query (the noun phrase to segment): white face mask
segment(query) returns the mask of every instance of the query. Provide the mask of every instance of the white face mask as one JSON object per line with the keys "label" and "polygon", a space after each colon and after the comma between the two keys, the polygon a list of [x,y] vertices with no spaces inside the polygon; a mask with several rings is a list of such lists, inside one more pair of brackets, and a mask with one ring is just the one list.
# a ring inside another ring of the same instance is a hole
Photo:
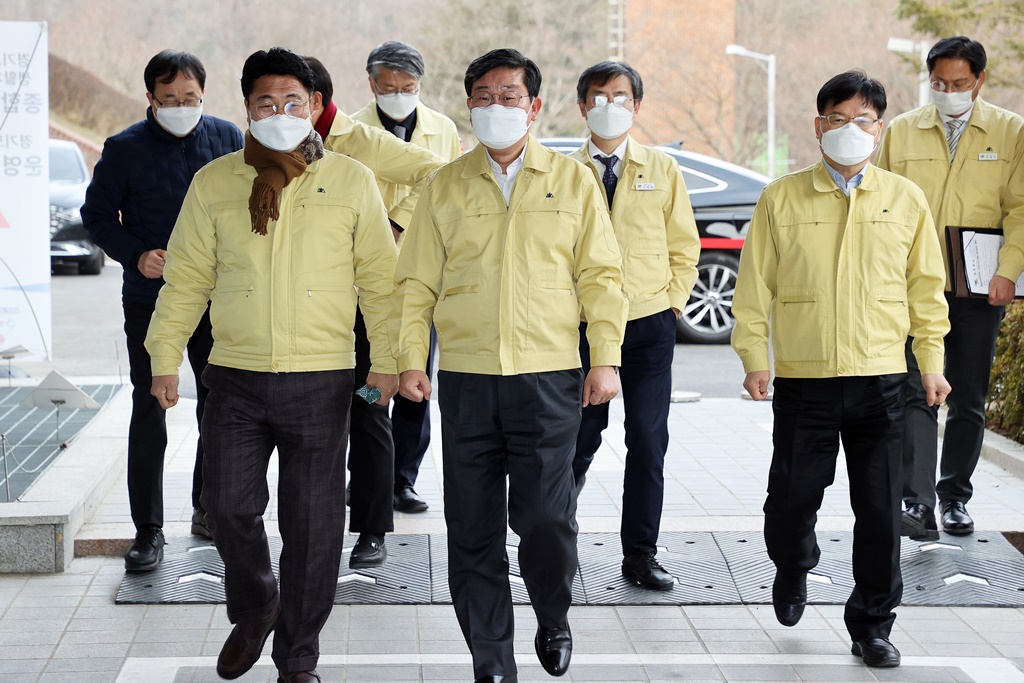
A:
{"label": "white face mask", "polygon": [[479,107],[471,109],[471,118],[473,133],[485,147],[496,150],[506,149],[516,143],[526,135],[529,128],[527,111],[519,107],[509,108],[499,104],[493,104],[487,107]]}
{"label": "white face mask", "polygon": [[395,93],[393,94],[377,94],[376,97],[377,106],[388,116],[394,120],[400,122],[405,120],[415,109],[418,103],[418,94]]}
{"label": "white face mask", "polygon": [[174,136],[183,137],[187,135],[197,126],[203,111],[203,105],[201,101],[197,107],[153,107],[154,116],[161,127]]}
{"label": "white face mask", "polygon": [[866,132],[854,123],[850,122],[840,128],[826,131],[822,134],[820,146],[827,157],[838,164],[845,166],[854,166],[869,158],[875,149],[875,136]]}
{"label": "white face mask", "polygon": [[307,118],[294,117],[283,114],[277,114],[264,119],[250,121],[249,130],[255,139],[269,149],[280,152],[289,152],[294,150],[301,142],[307,138],[312,130],[311,119]]}
{"label": "white face mask", "polygon": [[957,117],[963,114],[972,106],[974,90],[962,92],[939,92],[929,89],[931,100],[939,112],[949,117]]}
{"label": "white face mask", "polygon": [[588,128],[597,136],[606,139],[615,139],[627,133],[631,127],[634,119],[634,112],[613,102],[608,102],[602,105],[594,107],[587,112],[586,120]]}

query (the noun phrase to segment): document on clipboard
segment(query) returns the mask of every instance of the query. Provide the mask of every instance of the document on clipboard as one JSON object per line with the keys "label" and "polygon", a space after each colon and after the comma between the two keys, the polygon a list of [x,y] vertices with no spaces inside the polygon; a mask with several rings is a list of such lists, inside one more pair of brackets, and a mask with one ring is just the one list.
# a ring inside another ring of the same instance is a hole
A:
{"label": "document on clipboard", "polygon": [[[998,255],[1004,241],[1003,230],[995,228],[975,228],[948,226],[947,231],[947,248],[953,276],[953,294],[958,297],[987,297],[990,282],[996,273],[998,266]],[[1024,298],[1024,274],[1016,282],[1015,298]]]}

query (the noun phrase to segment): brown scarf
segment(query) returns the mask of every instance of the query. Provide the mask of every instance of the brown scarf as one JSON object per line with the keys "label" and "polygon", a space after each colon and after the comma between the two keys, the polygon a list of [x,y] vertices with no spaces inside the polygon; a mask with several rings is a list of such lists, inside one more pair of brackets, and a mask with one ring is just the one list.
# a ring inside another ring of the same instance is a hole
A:
{"label": "brown scarf", "polygon": [[257,172],[249,199],[249,208],[253,233],[266,236],[269,219],[279,220],[279,194],[292,180],[305,172],[307,165],[323,157],[323,145],[319,135],[314,132],[293,151],[284,153],[266,148],[246,131],[243,156],[245,163],[255,168]]}

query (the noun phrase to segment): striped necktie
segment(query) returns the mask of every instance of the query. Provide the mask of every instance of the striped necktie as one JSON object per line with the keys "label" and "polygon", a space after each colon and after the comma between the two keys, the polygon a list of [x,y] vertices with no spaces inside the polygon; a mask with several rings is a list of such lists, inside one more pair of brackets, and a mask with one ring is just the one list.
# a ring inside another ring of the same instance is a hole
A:
{"label": "striped necktie", "polygon": [[950,164],[953,161],[962,132],[963,125],[965,122],[961,119],[951,119],[945,123],[946,131],[946,137],[949,149]]}
{"label": "striped necktie", "polygon": [[619,160],[618,156],[613,154],[606,157],[601,155],[594,155],[594,158],[600,161],[605,167],[605,169],[602,180],[606,190],[609,208],[611,207],[614,193],[616,188],[618,179],[614,171],[614,166]]}

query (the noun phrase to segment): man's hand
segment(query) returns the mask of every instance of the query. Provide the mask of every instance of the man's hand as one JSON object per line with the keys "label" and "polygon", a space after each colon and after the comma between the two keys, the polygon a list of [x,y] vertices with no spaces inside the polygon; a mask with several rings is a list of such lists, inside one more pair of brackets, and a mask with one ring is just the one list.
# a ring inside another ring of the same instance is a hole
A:
{"label": "man's hand", "polygon": [[753,400],[758,401],[766,399],[768,395],[768,388],[771,378],[771,372],[767,371],[756,371],[747,373],[744,381],[743,386]]}
{"label": "man's hand", "polygon": [[988,303],[993,306],[1002,306],[1008,304],[1013,300],[1015,292],[1015,283],[1007,278],[995,274],[989,285]]}
{"label": "man's hand", "polygon": [[582,407],[606,403],[616,396],[621,388],[614,366],[593,366],[584,380]]}
{"label": "man's hand", "polygon": [[404,397],[412,401],[417,402],[430,399],[432,390],[429,378],[425,372],[420,370],[409,370],[401,373],[399,380],[399,393]]}
{"label": "man's hand", "polygon": [[162,277],[166,260],[166,251],[162,249],[154,249],[143,253],[139,259],[138,264],[139,271],[148,279],[154,279]]}
{"label": "man's hand", "polygon": [[928,406],[941,406],[948,395],[951,391],[951,387],[942,373],[921,374],[922,385],[926,393],[926,401]]}
{"label": "man's hand", "polygon": [[366,383],[369,387],[378,389],[382,396],[375,402],[380,405],[387,405],[390,400],[397,392],[399,388],[399,380],[397,374],[386,374],[370,372],[367,377]]}
{"label": "man's hand", "polygon": [[178,390],[179,384],[179,377],[176,375],[162,375],[153,377],[151,388],[151,393],[158,401],[161,407],[166,410],[176,405],[179,398]]}
{"label": "man's hand", "polygon": [[674,307],[671,308],[675,316],[676,320],[678,320],[680,316],[681,312],[680,310]]}

